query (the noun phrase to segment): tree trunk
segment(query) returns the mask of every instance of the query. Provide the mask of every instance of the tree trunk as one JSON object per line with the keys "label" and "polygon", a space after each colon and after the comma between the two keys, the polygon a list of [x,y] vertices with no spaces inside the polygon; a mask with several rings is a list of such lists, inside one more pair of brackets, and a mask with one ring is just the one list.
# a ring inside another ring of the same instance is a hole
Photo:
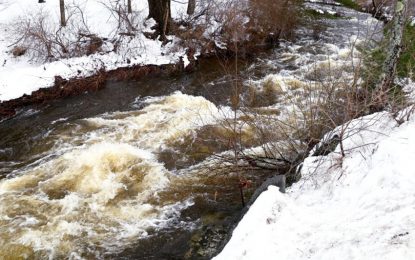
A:
{"label": "tree trunk", "polygon": [[372,12],[371,12],[373,17],[374,17],[376,16],[378,12],[378,8],[376,2],[376,0],[372,0]]}
{"label": "tree trunk", "polygon": [[171,19],[171,15],[170,0],[148,0],[149,8],[149,18],[153,18],[157,23],[157,31],[160,36],[160,40],[165,41],[166,39],[166,34],[168,34],[170,30]]}
{"label": "tree trunk", "polygon": [[128,13],[130,13],[131,15],[132,11],[132,7],[131,0],[128,0],[127,3],[127,9]]}
{"label": "tree trunk", "polygon": [[64,0],[59,0],[60,4],[60,23],[62,27],[65,27],[66,25],[65,11],[65,7]]}
{"label": "tree trunk", "polygon": [[407,4],[407,0],[398,0],[396,4],[393,25],[391,29],[391,34],[390,41],[385,62],[383,68],[383,73],[380,85],[377,87],[381,89],[379,90],[388,91],[392,86],[394,81],[396,70],[397,64],[401,53],[402,45],[403,32],[405,24],[405,16]]}
{"label": "tree trunk", "polygon": [[196,5],[196,0],[190,0],[188,1],[187,14],[189,15],[193,15],[195,11]]}

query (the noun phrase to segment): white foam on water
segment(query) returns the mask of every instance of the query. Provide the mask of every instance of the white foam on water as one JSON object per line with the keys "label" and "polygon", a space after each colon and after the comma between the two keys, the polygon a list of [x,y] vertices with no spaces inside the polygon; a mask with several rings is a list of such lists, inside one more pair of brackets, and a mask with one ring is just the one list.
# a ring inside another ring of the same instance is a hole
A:
{"label": "white foam on water", "polygon": [[[60,254],[67,249],[76,251],[76,243],[83,240],[104,241],[118,241],[126,238],[125,233],[130,234],[129,238],[135,238],[145,234],[145,229],[163,221],[170,221],[166,215],[174,205],[155,204],[149,200],[157,200],[157,192],[167,187],[169,183],[169,173],[161,164],[156,161],[151,153],[126,144],[100,143],[84,149],[77,149],[14,178],[3,180],[0,184],[0,214],[8,217],[1,219],[5,222],[1,227],[1,243],[7,249],[9,236],[13,236],[15,241],[36,250],[45,251],[53,255],[54,250],[58,250]],[[124,228],[129,227],[128,231]]]}
{"label": "white foam on water", "polygon": [[164,145],[166,141],[178,138],[184,135],[189,131],[205,125],[214,123],[218,120],[227,117],[231,112],[230,108],[224,107],[219,108],[204,98],[187,95],[180,92],[176,92],[170,96],[153,98],[146,100],[149,105],[142,109],[139,114],[135,114],[130,116],[130,112],[124,112],[114,113],[106,116],[87,119],[87,121],[91,126],[97,128],[88,135],[88,142],[95,142],[103,140],[110,140],[118,142],[131,142],[150,150],[157,151]]}
{"label": "white foam on water", "polygon": [[[148,232],[168,227],[178,219],[182,210],[194,204],[190,196],[184,201],[164,201],[158,194],[167,190],[175,178],[157,159],[156,153],[167,141],[183,136],[191,130],[214,122],[229,113],[229,108],[218,108],[202,97],[194,97],[177,92],[169,96],[145,100],[147,105],[141,111],[118,112],[84,120],[79,125],[57,133],[52,133],[51,138],[57,138],[56,144],[41,163],[30,166],[8,178],[0,181],[0,256],[27,254],[27,250],[38,257],[55,258],[71,256],[75,259],[86,256],[101,257],[103,253],[120,250],[142,238],[148,236]],[[185,228],[192,228],[187,223]]]}

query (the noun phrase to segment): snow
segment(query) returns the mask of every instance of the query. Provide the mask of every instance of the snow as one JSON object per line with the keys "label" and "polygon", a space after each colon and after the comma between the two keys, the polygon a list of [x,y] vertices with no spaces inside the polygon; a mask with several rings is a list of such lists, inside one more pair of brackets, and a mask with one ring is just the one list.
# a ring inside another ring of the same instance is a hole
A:
{"label": "snow", "polygon": [[[271,186],[255,202],[234,231],[232,238],[215,260],[250,259],[395,259],[415,259],[415,183],[413,163],[415,156],[415,116],[411,115],[407,121],[399,125],[390,113],[382,112],[353,120],[329,133],[324,140],[335,134],[344,134],[345,138],[343,142],[345,157],[341,158],[340,145],[328,156],[307,157],[301,169],[302,179],[287,190],[286,194],[280,193],[276,187]],[[399,113],[408,119],[409,108]]]}
{"label": "snow", "polygon": [[[0,0],[0,101],[10,100],[43,88],[52,86],[54,82],[54,77],[58,75],[64,78],[91,76],[101,69],[111,70],[116,68],[150,64],[157,65],[179,62],[179,56],[185,56],[185,50],[176,48],[177,38],[171,37],[172,43],[163,46],[161,41],[147,39],[141,32],[150,31],[150,27],[155,24],[150,21],[145,24],[145,19],[147,15],[147,1],[132,1],[134,13],[131,18],[137,20],[138,30],[136,36],[131,38],[127,36],[121,39],[117,52],[112,51],[113,47],[110,41],[105,43],[104,51],[88,56],[61,59],[51,62],[45,62],[26,55],[18,57],[13,57],[11,50],[14,44],[19,41],[21,34],[15,30],[21,29],[21,22],[29,20],[36,21],[41,13],[45,15],[49,30],[53,32],[59,29],[59,8],[58,1],[47,0],[46,3],[40,4],[33,0]],[[69,19],[67,27],[74,28],[81,28],[102,38],[119,39],[118,20],[108,8],[114,2],[109,0],[74,0],[65,2]],[[185,3],[172,2],[172,17],[182,17],[186,7]],[[76,33],[67,30],[62,34],[70,39],[77,36]],[[83,13],[86,25],[80,24]]]}
{"label": "snow", "polygon": [[398,85],[402,86],[402,90],[405,94],[408,101],[408,102],[415,103],[415,81],[414,81],[410,78],[403,78],[405,79],[401,79],[401,81],[397,81]]}
{"label": "snow", "polygon": [[341,4],[333,0],[309,0],[305,2],[317,3],[320,3],[334,5],[341,5]]}

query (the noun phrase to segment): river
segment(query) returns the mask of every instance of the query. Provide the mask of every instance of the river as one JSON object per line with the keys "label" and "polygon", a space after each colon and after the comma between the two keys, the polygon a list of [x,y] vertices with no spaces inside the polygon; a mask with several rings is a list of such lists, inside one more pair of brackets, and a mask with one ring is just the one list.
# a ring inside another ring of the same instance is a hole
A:
{"label": "river", "polygon": [[[241,174],[252,182],[252,186],[245,191],[247,198],[267,176],[274,174],[269,170],[236,172],[230,165],[218,159],[230,149],[230,134],[226,126],[232,117],[241,118],[241,113],[234,113],[231,107],[232,78],[227,75],[222,63],[215,59],[203,60],[198,70],[192,74],[168,77],[151,77],[136,81],[111,82],[102,90],[23,109],[14,118],[0,122],[0,259],[28,259],[207,259],[219,252],[234,224],[240,216],[241,206],[238,185]],[[341,72],[341,81],[350,81],[354,74],[350,69],[356,60],[352,46],[359,37],[361,45],[375,23],[369,16],[342,7],[320,6],[320,9],[335,9],[348,18],[323,20],[319,26],[304,25],[298,32],[298,39],[293,43],[283,42],[280,47],[261,55],[250,63],[240,62],[239,78],[244,82],[241,93],[241,108],[253,107],[268,109],[267,115],[277,108],[281,111],[290,106],[287,100],[264,95],[264,82],[272,80],[283,94],[301,95],[301,87],[315,81],[315,74],[325,80],[333,76],[333,71]],[[242,142],[245,148],[261,145],[254,130],[244,126]]]}

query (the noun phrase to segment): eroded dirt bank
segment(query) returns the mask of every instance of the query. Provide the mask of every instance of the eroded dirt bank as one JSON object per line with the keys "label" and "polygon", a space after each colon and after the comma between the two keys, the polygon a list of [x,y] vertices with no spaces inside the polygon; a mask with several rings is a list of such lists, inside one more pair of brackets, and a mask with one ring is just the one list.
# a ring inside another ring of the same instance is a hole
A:
{"label": "eroded dirt bank", "polygon": [[195,67],[194,63],[192,63],[185,69],[182,63],[177,64],[155,65],[150,65],[138,66],[119,68],[115,70],[107,71],[101,70],[95,75],[83,78],[77,78],[65,79],[56,75],[53,87],[43,88],[33,92],[29,95],[23,95],[22,97],[0,103],[0,120],[13,117],[18,109],[31,105],[46,103],[50,101],[67,97],[79,95],[88,91],[96,91],[103,88],[108,80],[114,80],[118,81],[129,80],[136,80],[146,76],[171,75],[179,73],[192,71]]}

